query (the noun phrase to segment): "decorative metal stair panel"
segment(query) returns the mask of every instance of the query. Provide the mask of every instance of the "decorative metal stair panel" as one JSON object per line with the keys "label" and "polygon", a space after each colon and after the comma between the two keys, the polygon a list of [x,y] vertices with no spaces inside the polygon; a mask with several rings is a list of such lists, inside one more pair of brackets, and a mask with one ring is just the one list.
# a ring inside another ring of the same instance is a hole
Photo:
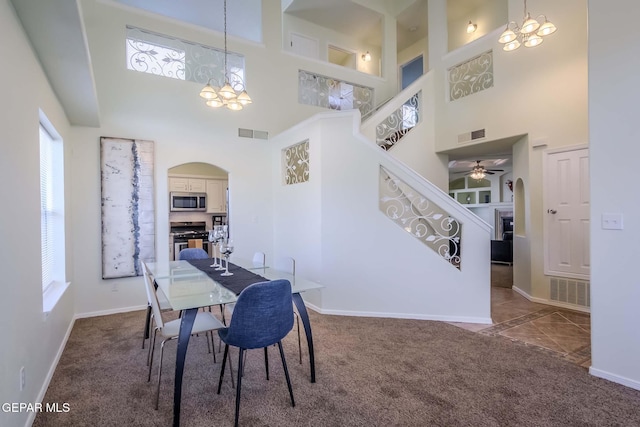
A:
{"label": "decorative metal stair panel", "polygon": [[388,150],[401,140],[404,135],[415,127],[419,123],[421,115],[421,95],[422,91],[418,91],[407,100],[397,109],[376,126],[376,143],[384,150]]}
{"label": "decorative metal stair panel", "polygon": [[434,202],[430,200],[380,165],[380,196],[379,205],[380,209],[387,217],[438,254],[445,260],[455,267],[461,270],[461,262],[462,224]]}

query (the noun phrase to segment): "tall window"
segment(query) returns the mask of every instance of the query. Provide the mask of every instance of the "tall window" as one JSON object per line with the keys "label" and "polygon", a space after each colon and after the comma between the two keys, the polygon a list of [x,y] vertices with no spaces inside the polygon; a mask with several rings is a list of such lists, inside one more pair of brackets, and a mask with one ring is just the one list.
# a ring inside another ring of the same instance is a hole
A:
{"label": "tall window", "polygon": [[41,248],[42,270],[42,284],[43,292],[47,290],[54,282],[65,282],[65,249],[64,226],[64,181],[62,140],[54,138],[48,130],[41,124],[39,132],[40,146],[40,182],[41,204]]}

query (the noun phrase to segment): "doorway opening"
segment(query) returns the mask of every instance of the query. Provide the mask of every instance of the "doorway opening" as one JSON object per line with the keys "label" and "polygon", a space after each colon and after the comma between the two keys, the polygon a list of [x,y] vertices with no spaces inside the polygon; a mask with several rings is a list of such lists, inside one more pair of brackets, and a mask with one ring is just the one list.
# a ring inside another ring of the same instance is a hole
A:
{"label": "doorway opening", "polygon": [[352,69],[356,69],[356,53],[352,51],[332,45],[328,45],[328,60],[330,63],[338,65]]}
{"label": "doorway opening", "polygon": [[[169,250],[170,260],[175,260],[181,250],[187,247],[199,247],[204,249],[211,255],[211,249],[208,244],[208,231],[218,224],[229,224],[228,216],[229,212],[229,175],[227,171],[214,165],[201,162],[191,162],[169,168],[167,174],[170,205],[169,214]],[[187,203],[192,199],[198,203]]]}
{"label": "doorway opening", "polygon": [[424,70],[423,57],[421,54],[413,59],[406,63],[400,66],[401,91],[403,90],[416,80],[422,75]]}

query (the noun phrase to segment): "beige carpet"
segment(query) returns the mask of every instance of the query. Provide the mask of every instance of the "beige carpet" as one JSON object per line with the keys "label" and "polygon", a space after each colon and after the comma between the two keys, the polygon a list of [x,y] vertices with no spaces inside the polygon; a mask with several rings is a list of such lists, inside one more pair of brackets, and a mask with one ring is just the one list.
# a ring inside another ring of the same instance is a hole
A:
{"label": "beige carpet", "polygon": [[[265,381],[262,351],[251,351],[244,378],[240,425],[249,426],[608,426],[640,426],[640,392],[590,376],[585,369],[536,349],[504,338],[477,334],[440,322],[344,317],[321,315],[311,312],[311,317],[317,349],[317,383],[310,384],[308,360],[298,365],[295,333],[288,335],[285,344],[297,407],[291,407],[276,349],[270,349],[271,381]],[[70,413],[39,413],[34,426],[171,426],[175,342],[167,344],[166,361],[158,412],[152,409],[153,383],[146,383],[145,351],[139,347],[144,314],[140,311],[77,321],[45,397],[46,402],[70,403]],[[182,426],[233,425],[234,393],[227,378],[220,396],[215,394],[220,363],[214,365],[203,336],[192,339],[187,358],[183,395]]]}

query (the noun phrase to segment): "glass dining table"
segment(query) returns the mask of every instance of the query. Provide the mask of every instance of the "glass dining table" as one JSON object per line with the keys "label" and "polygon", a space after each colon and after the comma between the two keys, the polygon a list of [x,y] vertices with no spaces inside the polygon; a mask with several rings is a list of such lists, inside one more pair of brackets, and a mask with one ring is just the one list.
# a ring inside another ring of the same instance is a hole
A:
{"label": "glass dining table", "polygon": [[[208,265],[212,260],[199,260],[198,267],[185,260],[162,262],[151,262],[145,263],[159,290],[165,295],[173,310],[182,310],[182,314],[177,346],[174,394],[174,411],[173,426],[179,426],[183,374],[186,353],[193,325],[198,308],[233,303],[238,299],[236,293],[223,285],[219,272],[215,272]],[[246,277],[254,277],[250,273],[258,275],[257,281],[283,279],[289,280],[292,286],[292,300],[296,307],[304,327],[309,353],[311,382],[315,383],[315,362],[312,333],[308,313],[300,293],[322,288],[321,284],[266,266],[255,266],[251,260],[234,259],[231,263],[236,272],[240,273],[250,282]],[[226,276],[226,281],[233,276]]]}

